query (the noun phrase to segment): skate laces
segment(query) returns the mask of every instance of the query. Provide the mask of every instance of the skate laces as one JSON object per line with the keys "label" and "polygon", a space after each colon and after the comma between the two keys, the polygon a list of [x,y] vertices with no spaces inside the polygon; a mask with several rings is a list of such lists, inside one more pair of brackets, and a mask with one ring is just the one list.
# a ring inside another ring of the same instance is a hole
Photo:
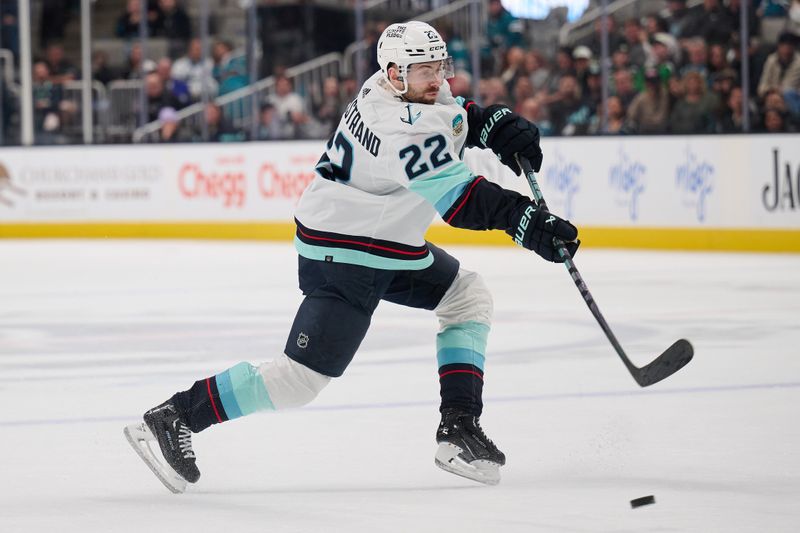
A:
{"label": "skate laces", "polygon": [[489,447],[496,449],[496,446],[490,438],[485,433],[481,426],[478,418],[473,416],[472,418],[473,424],[476,430],[476,432],[483,440],[485,444]]}
{"label": "skate laces", "polygon": [[190,429],[184,423],[179,423],[178,434],[178,440],[179,448],[184,458],[195,458],[195,454],[192,448],[191,435]]}

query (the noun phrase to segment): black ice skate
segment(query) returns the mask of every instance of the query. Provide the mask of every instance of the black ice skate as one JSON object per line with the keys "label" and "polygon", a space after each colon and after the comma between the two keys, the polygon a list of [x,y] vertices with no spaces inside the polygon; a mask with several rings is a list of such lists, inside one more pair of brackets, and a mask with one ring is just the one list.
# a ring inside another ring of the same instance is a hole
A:
{"label": "black ice skate", "polygon": [[456,409],[445,409],[442,413],[442,418],[436,434],[436,439],[439,444],[435,459],[436,465],[449,472],[489,485],[495,485],[499,483],[500,479],[499,467],[505,464],[505,456],[486,435],[480,425],[478,417]]}
{"label": "black ice skate", "polygon": [[[166,487],[177,494],[185,491],[187,482],[194,483],[199,479],[200,473],[196,465],[196,460],[191,441],[191,432],[173,404],[168,401],[144,413],[144,423],[130,425],[125,428],[125,435],[138,454]],[[148,444],[157,440],[164,462],[155,454]]]}

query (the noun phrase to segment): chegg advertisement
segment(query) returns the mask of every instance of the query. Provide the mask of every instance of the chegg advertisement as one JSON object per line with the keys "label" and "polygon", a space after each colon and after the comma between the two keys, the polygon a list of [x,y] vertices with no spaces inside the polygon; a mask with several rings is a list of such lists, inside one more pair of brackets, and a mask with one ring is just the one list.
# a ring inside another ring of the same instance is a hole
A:
{"label": "chegg advertisement", "polygon": [[[292,234],[293,210],[307,185],[318,176],[313,169],[324,147],[321,141],[153,146],[91,146],[0,150],[0,237],[93,236],[286,239]],[[800,154],[797,135],[736,136],[543,139],[544,164],[536,177],[551,210],[579,225],[588,245],[636,247],[647,241],[646,247],[738,249],[745,233],[760,230],[761,249],[800,251]],[[468,149],[464,160],[474,173],[530,196],[527,180],[504,168],[494,155],[486,150]],[[437,241],[507,244],[500,232],[471,233],[453,229],[437,219],[431,231]]]}

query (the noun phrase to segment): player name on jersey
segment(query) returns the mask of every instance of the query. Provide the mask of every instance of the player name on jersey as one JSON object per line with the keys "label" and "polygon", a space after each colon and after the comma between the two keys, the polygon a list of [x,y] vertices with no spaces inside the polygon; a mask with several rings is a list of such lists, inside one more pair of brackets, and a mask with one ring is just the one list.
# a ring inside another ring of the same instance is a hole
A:
{"label": "player name on jersey", "polygon": [[357,106],[357,100],[353,100],[348,106],[344,114],[344,119],[348,129],[361,145],[374,156],[378,156],[381,143],[381,139],[376,135],[367,127],[363,123],[361,114]]}

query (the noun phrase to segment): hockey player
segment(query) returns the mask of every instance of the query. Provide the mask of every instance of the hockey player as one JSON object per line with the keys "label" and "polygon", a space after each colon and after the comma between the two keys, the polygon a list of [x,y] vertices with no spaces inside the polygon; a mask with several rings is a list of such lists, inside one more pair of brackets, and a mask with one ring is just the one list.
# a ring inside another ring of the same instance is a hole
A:
{"label": "hockey player", "polygon": [[[381,300],[434,311],[441,325],[436,341],[441,401],[435,464],[448,471],[486,484],[498,484],[505,457],[480,426],[485,349],[491,321],[492,299],[479,274],[460,268],[458,260],[423,238],[437,212],[451,226],[474,230],[503,229],[518,244],[553,262],[561,261],[553,246],[554,237],[564,240],[573,255],[578,246],[577,229],[567,221],[538,208],[527,198],[473,174],[461,160],[465,147],[488,148],[519,175],[517,155],[528,158],[536,171],[543,162],[537,127],[499,104],[483,108],[470,101],[453,97],[445,80],[453,74],[445,42],[431,25],[416,22],[389,25],[378,41],[378,58],[381,69],[368,79],[345,111],[316,168],[318,175],[305,191],[297,208],[295,245],[299,255],[299,285],[305,297],[295,317],[283,354],[257,367],[244,362],[207,379],[203,379],[144,414],[144,422],[126,427],[129,441],[167,487],[178,493],[200,478],[190,437],[211,425],[253,413],[302,406],[313,400],[331,379],[342,375],[367,332],[373,312]],[[157,439],[165,465],[148,446]]]}

